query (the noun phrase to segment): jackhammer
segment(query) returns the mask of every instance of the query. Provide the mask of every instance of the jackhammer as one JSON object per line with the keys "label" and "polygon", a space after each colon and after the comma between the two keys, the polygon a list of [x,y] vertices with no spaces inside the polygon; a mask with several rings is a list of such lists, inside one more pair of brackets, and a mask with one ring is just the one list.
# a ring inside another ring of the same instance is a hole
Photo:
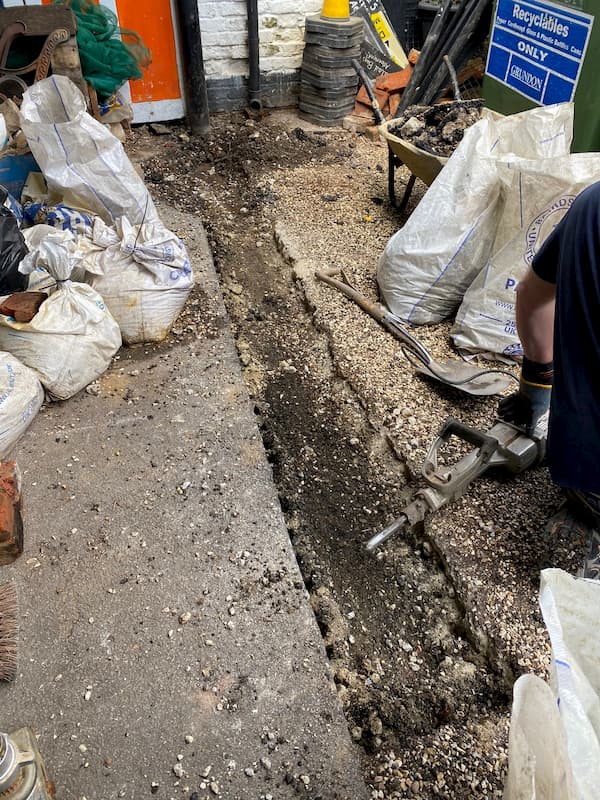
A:
{"label": "jackhammer", "polygon": [[[491,467],[503,467],[513,474],[518,474],[542,461],[545,453],[546,431],[541,425],[534,435],[526,435],[523,429],[502,420],[497,420],[491,429],[485,432],[466,425],[453,418],[448,418],[429,448],[422,467],[422,476],[427,486],[416,490],[412,499],[394,522],[368,540],[366,547],[371,552],[404,527],[411,528],[424,520],[427,515],[436,511],[464,494],[472,482]],[[473,449],[449,468],[443,468],[437,465],[442,447],[449,442],[452,436],[472,445]]]}

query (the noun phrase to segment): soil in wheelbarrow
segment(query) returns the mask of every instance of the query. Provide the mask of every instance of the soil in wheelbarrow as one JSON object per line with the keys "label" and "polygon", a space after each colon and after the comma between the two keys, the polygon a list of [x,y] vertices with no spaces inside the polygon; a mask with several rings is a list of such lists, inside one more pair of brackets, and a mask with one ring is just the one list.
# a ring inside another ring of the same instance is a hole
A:
{"label": "soil in wheelbarrow", "polygon": [[480,119],[483,99],[458,101],[427,106],[417,105],[409,106],[398,119],[397,124],[390,128],[390,132],[420,149],[437,156],[447,157],[451,155],[463,137],[465,130]]}

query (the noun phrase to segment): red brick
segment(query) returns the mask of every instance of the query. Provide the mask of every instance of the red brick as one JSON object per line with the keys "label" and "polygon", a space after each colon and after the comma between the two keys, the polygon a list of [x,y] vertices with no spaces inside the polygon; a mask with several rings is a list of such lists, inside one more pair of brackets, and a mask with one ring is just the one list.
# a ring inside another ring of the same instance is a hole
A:
{"label": "red brick", "polygon": [[26,291],[12,294],[4,299],[0,304],[0,314],[13,317],[18,322],[30,322],[37,313],[42,304],[47,298],[47,294],[43,292],[30,292]]}
{"label": "red brick", "polygon": [[397,92],[390,94],[389,99],[389,113],[390,117],[394,117],[398,108],[400,104],[402,94]]}
{"label": "red brick", "polygon": [[0,462],[0,565],[8,564],[16,559],[23,551],[23,525],[21,511],[21,474],[18,466],[15,461]]}
{"label": "red brick", "polygon": [[365,88],[363,84],[361,84],[356,96],[356,101],[365,105],[371,105],[371,101],[370,101],[367,93]]}
{"label": "red brick", "polygon": [[386,74],[378,77],[376,83],[376,90],[380,90],[389,93],[403,89],[406,87],[412,74],[412,66],[407,66],[406,68],[400,71]]}
{"label": "red brick", "polygon": [[357,100],[352,114],[368,120],[373,120],[374,116],[373,108],[371,103],[365,104]]}
{"label": "red brick", "polygon": [[417,63],[420,56],[420,51],[413,48],[409,52],[407,57],[410,64],[414,65],[413,66]]}
{"label": "red brick", "polygon": [[[376,85],[373,91],[374,96],[378,103],[381,109],[387,103],[388,95],[388,91],[381,89]],[[356,100],[372,108],[372,105],[365,88],[362,84],[356,96]]]}

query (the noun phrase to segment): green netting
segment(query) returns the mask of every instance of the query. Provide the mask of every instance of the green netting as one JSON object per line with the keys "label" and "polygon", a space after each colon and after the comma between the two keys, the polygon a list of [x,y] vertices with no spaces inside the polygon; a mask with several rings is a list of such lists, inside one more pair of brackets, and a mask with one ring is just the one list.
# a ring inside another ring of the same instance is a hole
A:
{"label": "green netting", "polygon": [[117,16],[109,9],[90,0],[52,0],[56,4],[70,6],[77,19],[77,39],[82,71],[85,79],[96,91],[100,100],[104,100],[113,94],[128,80],[142,77],[142,67],[147,67],[151,62],[151,53],[137,33],[119,27]]}

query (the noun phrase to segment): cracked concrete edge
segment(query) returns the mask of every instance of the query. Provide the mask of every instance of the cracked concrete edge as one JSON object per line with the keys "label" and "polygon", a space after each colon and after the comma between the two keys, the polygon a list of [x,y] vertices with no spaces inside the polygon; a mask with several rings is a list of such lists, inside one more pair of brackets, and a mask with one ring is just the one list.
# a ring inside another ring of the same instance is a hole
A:
{"label": "cracked concrete edge", "polygon": [[[358,755],[359,747],[351,739],[342,707],[338,700],[333,677],[321,634],[318,628],[308,593],[303,589],[303,604],[308,613],[308,625],[312,635],[316,635],[317,646],[316,661],[322,663],[323,672],[328,683],[328,688],[335,696],[332,708],[323,709],[323,714],[330,717],[332,726],[340,736],[340,740],[337,744],[330,739],[323,748],[322,755],[340,781],[339,789],[334,786],[326,787],[310,787],[314,789],[320,788],[323,800],[363,800],[367,795],[367,789],[360,771]],[[214,297],[219,311],[228,321],[227,333],[235,353],[236,371],[243,387],[246,402],[249,409],[252,404],[247,392],[242,369],[238,359],[235,341],[212,256],[204,228],[200,226],[195,233],[201,237],[200,252],[205,254],[203,260],[203,279],[210,290],[209,294]],[[278,499],[277,490],[273,481],[271,468],[267,461],[266,454],[263,449],[264,463],[269,474],[274,500],[282,525],[289,558],[295,569],[300,580],[302,580],[301,572],[292,547]],[[190,215],[178,211],[169,206],[158,205],[159,212],[167,221],[170,226],[178,226],[178,220],[182,219],[183,225],[180,231],[181,238],[188,243],[194,227],[185,224]],[[290,254],[291,260],[297,263],[298,259],[295,254]],[[260,434],[253,417],[253,425],[259,438]]]}

